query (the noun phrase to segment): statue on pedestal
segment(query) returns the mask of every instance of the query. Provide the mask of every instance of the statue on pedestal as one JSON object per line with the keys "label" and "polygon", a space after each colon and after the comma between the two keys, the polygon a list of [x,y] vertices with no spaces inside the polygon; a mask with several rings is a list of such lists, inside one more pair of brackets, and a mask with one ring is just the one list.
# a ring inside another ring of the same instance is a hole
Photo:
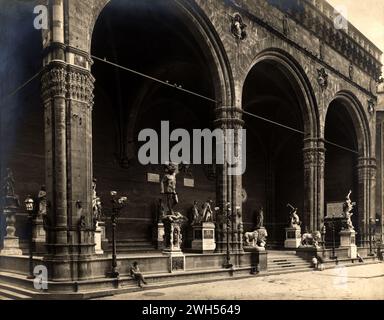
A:
{"label": "statue on pedestal", "polygon": [[177,165],[170,163],[165,166],[165,174],[161,182],[161,194],[165,195],[166,202],[166,206],[165,213],[163,216],[162,221],[164,224],[165,237],[165,241],[166,249],[172,251],[180,251],[182,242],[182,235],[181,226],[184,222],[188,220],[186,217],[179,212],[174,211],[174,207],[178,202],[178,196],[176,190],[176,179]]}
{"label": "statue on pedestal", "polygon": [[7,168],[5,178],[3,179],[2,190],[2,210],[6,220],[6,234],[3,240],[3,248],[0,254],[9,255],[21,255],[22,252],[19,246],[19,239],[16,235],[16,214],[20,206],[20,202],[18,197],[15,192],[15,181],[11,169]]}
{"label": "statue on pedestal", "polygon": [[353,214],[352,211],[355,205],[357,204],[354,202],[352,202],[350,197],[352,193],[350,190],[343,205],[343,215],[346,220],[344,224],[343,229],[350,230],[354,230],[354,226],[353,226],[351,218]]}

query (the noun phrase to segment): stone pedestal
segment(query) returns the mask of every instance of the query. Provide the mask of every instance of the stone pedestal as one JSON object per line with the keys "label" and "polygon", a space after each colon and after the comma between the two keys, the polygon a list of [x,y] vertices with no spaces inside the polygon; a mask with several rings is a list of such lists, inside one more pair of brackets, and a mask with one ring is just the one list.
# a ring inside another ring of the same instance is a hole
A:
{"label": "stone pedestal", "polygon": [[351,230],[346,229],[341,231],[340,232],[340,247],[343,248],[348,248],[348,254],[349,258],[354,259],[358,258],[357,257],[356,235],[356,232],[353,230]]}
{"label": "stone pedestal", "polygon": [[266,247],[260,247],[244,246],[244,252],[251,253],[251,262],[252,272],[256,273],[260,272],[264,272],[267,271],[267,252],[265,248]]}
{"label": "stone pedestal", "polygon": [[12,210],[5,208],[3,212],[6,218],[6,236],[4,237],[3,248],[0,253],[0,254],[5,255],[22,255],[22,250],[20,249],[19,242],[19,238],[15,236],[15,232],[16,230],[15,226],[16,222],[16,212]]}
{"label": "stone pedestal", "polygon": [[169,272],[172,273],[177,272],[181,272],[185,271],[185,255],[181,251],[179,252],[165,252],[163,253],[169,256]]}
{"label": "stone pedestal", "polygon": [[105,254],[102,248],[102,233],[103,231],[101,226],[99,220],[96,224],[96,229],[94,234],[95,244],[95,253],[99,255]]}
{"label": "stone pedestal", "polygon": [[192,250],[201,253],[212,253],[216,250],[215,235],[215,224],[210,222],[204,222],[200,225],[193,225],[193,233]]}
{"label": "stone pedestal", "polygon": [[181,221],[173,221],[166,220],[164,223],[164,247],[163,253],[169,256],[169,272],[185,271],[185,257],[181,249],[182,241],[182,234]]}
{"label": "stone pedestal", "polygon": [[164,249],[165,231],[164,227],[164,223],[158,223],[157,228],[157,241],[156,239],[157,245],[157,249],[162,250]]}
{"label": "stone pedestal", "polygon": [[284,245],[285,248],[288,248],[295,249],[299,247],[301,243],[301,230],[300,226],[294,226],[296,227],[291,227],[285,228],[286,234],[286,239]]}
{"label": "stone pedestal", "polygon": [[46,233],[44,229],[44,223],[42,218],[38,216],[33,222],[32,239],[33,244],[34,248],[34,253],[38,255],[42,255],[42,254],[46,253],[46,246],[45,248],[46,240]]}

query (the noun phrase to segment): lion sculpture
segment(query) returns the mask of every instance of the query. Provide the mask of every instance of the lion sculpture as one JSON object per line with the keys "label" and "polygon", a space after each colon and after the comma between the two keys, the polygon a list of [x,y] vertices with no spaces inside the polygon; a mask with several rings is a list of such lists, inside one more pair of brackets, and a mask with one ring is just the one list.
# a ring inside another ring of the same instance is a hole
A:
{"label": "lion sculpture", "polygon": [[262,228],[251,232],[246,232],[244,235],[244,246],[253,247],[265,247],[266,243],[266,239],[268,235],[266,229]]}
{"label": "lion sculpture", "polygon": [[321,240],[321,233],[318,231],[316,231],[312,233],[304,233],[302,236],[302,238],[301,245],[307,247],[319,247],[319,243]]}

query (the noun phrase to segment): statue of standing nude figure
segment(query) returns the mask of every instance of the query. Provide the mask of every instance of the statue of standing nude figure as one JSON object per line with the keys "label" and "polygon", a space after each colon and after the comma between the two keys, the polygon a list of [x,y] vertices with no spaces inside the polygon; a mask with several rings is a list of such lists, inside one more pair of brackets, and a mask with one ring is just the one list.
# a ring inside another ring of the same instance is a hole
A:
{"label": "statue of standing nude figure", "polygon": [[166,213],[167,215],[172,214],[170,215],[174,214],[174,208],[177,203],[178,205],[178,196],[176,190],[176,177],[177,165],[171,163],[165,166],[165,174],[162,179],[161,184],[161,194],[164,194],[166,199],[167,212]]}

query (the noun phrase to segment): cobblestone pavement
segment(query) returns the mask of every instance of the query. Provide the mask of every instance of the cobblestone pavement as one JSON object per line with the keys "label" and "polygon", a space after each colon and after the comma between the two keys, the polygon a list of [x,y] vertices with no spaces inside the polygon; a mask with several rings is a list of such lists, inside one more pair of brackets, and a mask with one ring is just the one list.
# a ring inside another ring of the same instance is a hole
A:
{"label": "cobblestone pavement", "polygon": [[259,277],[249,278],[237,280],[179,286],[153,290],[144,290],[139,292],[124,294],[106,298],[104,299],[125,300],[292,300],[303,299],[308,300],[327,299],[352,299],[364,300],[369,299],[380,300],[384,300],[384,263],[369,265],[363,265],[347,268],[342,266],[320,272],[316,271]]}

